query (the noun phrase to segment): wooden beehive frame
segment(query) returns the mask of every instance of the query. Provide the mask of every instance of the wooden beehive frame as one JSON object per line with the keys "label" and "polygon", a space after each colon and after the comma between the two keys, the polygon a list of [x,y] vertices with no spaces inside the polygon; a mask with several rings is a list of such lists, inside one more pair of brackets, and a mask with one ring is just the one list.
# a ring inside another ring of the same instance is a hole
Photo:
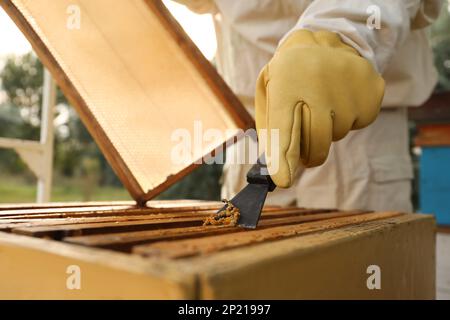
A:
{"label": "wooden beehive frame", "polygon": [[[214,202],[176,201],[159,202],[150,201],[144,208],[126,202],[58,205],[47,204],[37,208],[20,208],[3,205],[0,209],[0,250],[2,254],[0,276],[8,276],[2,280],[0,297],[45,298],[101,298],[108,299],[120,297],[134,299],[198,298],[217,299],[256,298],[312,298],[316,297],[353,298],[407,298],[431,298],[434,292],[433,281],[434,263],[432,257],[434,222],[429,216],[388,212],[374,213],[358,211],[345,212],[333,210],[267,207],[263,213],[259,229],[249,231],[234,227],[201,226],[203,219],[217,210],[223,204]],[[411,280],[407,285],[396,281],[388,288],[388,282],[379,294],[360,287],[366,280],[365,268],[376,260],[397,279],[406,272]],[[65,289],[65,269],[71,265],[76,265],[83,269],[85,287],[77,293]],[[408,290],[409,286],[417,285],[425,291]],[[330,287],[330,281],[343,287]],[[26,268],[33,264],[33,273]],[[338,269],[343,278],[335,275]],[[105,289],[102,283],[109,283]],[[400,294],[397,285],[402,287]]]}
{"label": "wooden beehive frame", "polygon": [[0,212],[0,231],[29,236],[50,239],[90,247],[104,248],[151,257],[179,258],[196,256],[250,245],[256,243],[276,240],[382,219],[398,216],[397,212],[375,213],[359,211],[343,211],[319,209],[311,210],[296,208],[287,208],[269,207],[265,208],[258,230],[248,231],[237,227],[219,226],[203,226],[203,220],[218,210],[222,204],[213,202],[177,201],[152,203],[146,208],[120,203],[81,207],[77,206],[35,208],[31,209],[4,208]]}
{"label": "wooden beehive frame", "polygon": [[[76,69],[73,62],[55,49],[55,44],[71,33],[64,33],[55,39],[49,40],[45,31],[39,23],[37,17],[31,15],[27,7],[32,5],[35,10],[37,1],[31,2],[24,0],[1,0],[0,4],[10,16],[28,39],[45,66],[49,69],[59,85],[72,104],[77,110],[84,123],[118,176],[135,200],[141,205],[161,192],[190,172],[198,165],[198,158],[187,165],[169,167],[164,160],[159,162],[165,165],[165,169],[152,171],[147,168],[158,167],[158,161],[153,161],[137,164],[137,158],[156,159],[160,148],[153,146],[152,154],[146,156],[141,149],[145,147],[145,141],[138,141],[136,150],[129,150],[106,126],[111,126],[115,131],[114,123],[110,123],[92,111],[100,108],[95,104],[105,98],[100,95],[88,102],[89,95],[81,89],[88,84],[79,81],[70,71]],[[197,101],[210,101],[214,106],[204,112],[212,112],[211,116],[218,118],[222,117],[224,125],[236,130],[237,135],[239,128],[246,129],[254,126],[253,120],[216,71],[187,36],[181,27],[171,15],[161,1],[145,0],[135,0],[129,5],[138,5],[140,9],[147,10],[147,18],[152,19],[166,30],[161,37],[172,49],[177,47],[176,54],[179,58],[173,60],[175,65],[179,63],[187,68],[185,74],[190,73],[195,82],[195,86],[201,93],[196,96],[205,95]],[[203,150],[204,154],[195,155],[199,158],[209,153],[227,141],[222,141]],[[41,8],[46,13],[66,16],[66,12],[60,9],[51,11],[47,8]],[[148,133],[149,138],[158,132],[151,133],[151,127],[155,124],[149,123],[141,129]],[[117,32],[112,32],[113,36],[120,32],[120,26],[114,26]],[[41,6],[52,5],[57,2],[47,3],[43,0]],[[71,3],[81,5],[83,1],[79,0]],[[106,44],[110,40],[107,35],[101,35],[105,37]],[[100,85],[95,93],[104,88]],[[234,137],[227,137],[229,141],[234,140]],[[129,122],[130,127],[137,125]],[[45,24],[45,20],[40,20],[41,24]],[[190,63],[193,67],[185,66]],[[165,144],[158,145],[165,148]],[[159,73],[156,67],[154,72]],[[116,77],[113,73],[110,77]],[[135,66],[134,70],[140,69]]]}

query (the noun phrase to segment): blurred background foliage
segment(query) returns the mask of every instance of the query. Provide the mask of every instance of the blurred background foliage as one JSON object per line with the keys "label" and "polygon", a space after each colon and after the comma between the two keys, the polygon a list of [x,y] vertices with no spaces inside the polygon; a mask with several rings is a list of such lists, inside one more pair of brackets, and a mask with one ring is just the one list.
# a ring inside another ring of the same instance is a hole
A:
{"label": "blurred background foliage", "polygon": [[435,64],[439,74],[439,82],[435,91],[450,91],[450,12],[450,2],[444,2],[444,6],[438,19],[430,28],[429,36],[431,45],[433,49],[435,58]]}
{"label": "blurred background foliage", "polygon": [[[62,93],[58,90],[55,122],[55,150],[52,201],[81,201],[130,199],[128,192],[124,189],[74,110],[69,104]],[[42,97],[43,67],[33,52],[20,56],[8,56],[0,74],[1,83],[0,90],[0,137],[39,140],[40,120]],[[35,178],[15,152],[11,150],[0,149],[0,202],[35,202]],[[220,200],[220,180],[222,165],[203,165],[158,197],[164,199],[190,198]],[[436,91],[450,90],[450,17],[448,11],[445,7],[439,19],[430,29],[430,39],[435,55],[435,61],[440,77]]]}

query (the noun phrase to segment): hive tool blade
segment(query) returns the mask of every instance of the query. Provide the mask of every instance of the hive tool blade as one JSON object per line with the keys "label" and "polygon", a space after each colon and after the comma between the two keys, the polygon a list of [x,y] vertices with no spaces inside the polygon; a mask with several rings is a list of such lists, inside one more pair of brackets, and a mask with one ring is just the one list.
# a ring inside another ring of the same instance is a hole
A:
{"label": "hive tool blade", "polygon": [[[248,185],[241,190],[230,202],[239,209],[240,215],[238,222],[239,227],[253,229],[257,226],[268,192],[272,192],[276,187],[267,171],[267,169],[264,154],[258,160],[256,164],[251,168],[247,174],[247,179]],[[218,213],[226,209],[226,205],[218,211]]]}

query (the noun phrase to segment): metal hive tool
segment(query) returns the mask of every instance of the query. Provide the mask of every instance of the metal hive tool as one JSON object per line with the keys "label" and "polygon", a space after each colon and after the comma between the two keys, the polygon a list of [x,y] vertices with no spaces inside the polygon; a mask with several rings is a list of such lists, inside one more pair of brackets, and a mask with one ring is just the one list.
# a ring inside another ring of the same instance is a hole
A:
{"label": "metal hive tool", "polygon": [[[275,190],[276,186],[268,173],[264,154],[249,171],[247,174],[247,179],[248,185],[241,190],[230,202],[239,209],[240,215],[238,222],[239,227],[252,229],[256,228],[268,193]],[[227,205],[226,205],[217,212],[218,214],[226,209]]]}

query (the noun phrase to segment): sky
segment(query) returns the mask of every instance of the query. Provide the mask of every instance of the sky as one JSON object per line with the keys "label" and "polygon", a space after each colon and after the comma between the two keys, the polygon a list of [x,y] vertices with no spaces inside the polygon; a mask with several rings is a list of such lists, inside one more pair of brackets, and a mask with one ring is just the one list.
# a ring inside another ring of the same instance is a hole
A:
{"label": "sky", "polygon": [[31,46],[19,30],[4,11],[3,9],[0,9],[0,57],[10,54],[14,53],[21,54],[25,53],[31,50]]}
{"label": "sky", "polygon": [[[164,2],[175,17],[207,58],[211,60],[214,56],[217,48],[213,22],[211,15],[198,15],[193,13],[183,6],[172,1],[164,0]],[[4,11],[0,7],[0,60],[10,54],[23,54],[31,50],[31,46],[26,39]]]}
{"label": "sky", "polygon": [[211,60],[214,56],[217,49],[217,45],[212,16],[210,15],[199,15],[189,11],[186,7],[169,0],[165,0],[163,1],[174,16],[180,23],[191,38],[196,44],[207,58]]}

